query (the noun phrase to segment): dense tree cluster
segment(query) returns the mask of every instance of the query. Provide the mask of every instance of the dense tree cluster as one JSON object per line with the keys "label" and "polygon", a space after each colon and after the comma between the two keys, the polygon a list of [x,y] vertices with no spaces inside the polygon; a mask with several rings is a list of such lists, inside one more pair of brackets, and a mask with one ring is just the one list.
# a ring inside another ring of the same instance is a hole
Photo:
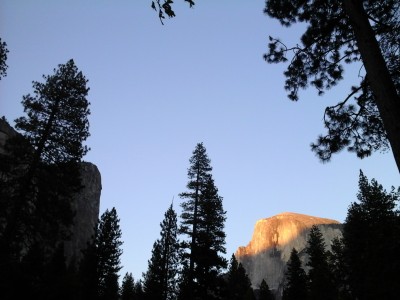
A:
{"label": "dense tree cluster", "polygon": [[[81,189],[78,164],[88,149],[82,144],[88,136],[88,110],[86,79],[71,60],[56,70],[54,75],[45,77],[46,83],[34,82],[35,96],[25,96],[22,102],[27,115],[16,120],[17,127],[22,132],[7,141],[5,153],[0,154],[1,181],[0,202],[4,209],[0,211],[1,288],[3,299],[21,299],[30,296],[45,299],[89,299],[93,300],[118,299],[163,299],[167,300],[218,299],[275,299],[265,280],[260,283],[258,290],[254,290],[244,268],[233,255],[228,267],[226,259],[224,224],[226,220],[226,214],[211,172],[211,162],[202,143],[197,144],[189,161],[187,190],[180,194],[182,211],[179,221],[172,205],[167,210],[161,223],[160,238],[155,241],[147,270],[141,279],[135,281],[131,273],[126,273],[120,287],[119,278],[122,238],[116,209],[106,210],[101,216],[95,229],[93,238],[84,251],[82,260],[67,263],[64,254],[63,241],[68,240],[74,212],[70,206],[70,198]],[[397,295],[396,285],[399,280],[400,268],[396,258],[400,248],[400,217],[397,208],[400,191],[393,188],[388,194],[374,179],[370,182],[360,171],[358,201],[350,205],[342,239],[334,239],[329,252],[317,226],[311,228],[305,253],[307,260],[304,271],[297,250],[293,249],[288,264],[282,296],[284,300],[297,299],[315,300],[322,299],[340,300],[355,299],[395,299]],[[64,134],[71,126],[77,133],[73,135]]]}
{"label": "dense tree cluster", "polygon": [[45,82],[33,82],[34,96],[28,95],[23,97],[22,105],[26,114],[15,121],[20,133],[8,139],[5,148],[5,153],[0,154],[0,266],[0,287],[5,299],[22,298],[26,295],[35,295],[40,298],[46,298],[48,281],[60,285],[65,284],[68,278],[50,276],[49,270],[64,270],[69,272],[62,262],[63,246],[62,241],[68,240],[74,212],[71,207],[71,199],[81,188],[79,163],[88,150],[83,143],[89,135],[88,128],[89,103],[86,98],[88,93],[87,80],[75,65],[73,59],[64,64],[59,65],[52,75],[44,76]]}
{"label": "dense tree cluster", "polygon": [[[1,299],[85,299],[89,300],[178,299],[182,300],[205,299],[274,299],[264,279],[255,293],[243,266],[232,256],[229,266],[226,258],[224,223],[227,216],[212,175],[211,162],[202,143],[197,144],[189,161],[187,191],[182,193],[180,224],[171,204],[161,224],[160,238],[155,241],[147,270],[141,279],[135,281],[131,273],[125,273],[120,288],[119,279],[122,238],[116,209],[106,210],[101,216],[81,260],[66,263],[63,242],[69,239],[74,214],[70,201],[81,188],[79,164],[89,149],[84,143],[89,136],[89,109],[87,80],[72,59],[54,69],[54,75],[43,76],[44,82],[33,81],[33,94],[24,96],[22,102],[25,115],[15,120],[16,128],[21,132],[7,141],[4,153],[0,153],[0,287]],[[399,70],[400,4],[394,0],[379,2],[362,0],[336,1],[332,0],[294,1],[266,0],[265,13],[287,27],[301,21],[307,25],[300,44],[289,48],[281,40],[271,37],[264,59],[269,63],[287,62],[285,87],[291,100],[298,100],[300,90],[312,85],[320,95],[343,80],[344,64],[357,63],[363,65],[360,80],[338,104],[326,108],[323,118],[327,133],[310,146],[323,162],[345,148],[363,158],[378,150],[392,149],[397,165],[400,171],[400,121],[400,74]],[[335,239],[328,251],[318,227],[311,229],[304,254],[307,258],[304,270],[296,248],[291,253],[284,282],[283,299],[342,300],[397,299],[400,279],[400,217],[398,207],[400,190],[385,191],[374,179],[370,182],[360,171],[358,201],[350,204],[342,239]],[[151,4],[161,20],[175,16],[172,0],[154,0]],[[7,75],[7,44],[0,39],[0,79]],[[185,0],[192,8],[194,0]]]}
{"label": "dense tree cluster", "polygon": [[318,227],[314,225],[310,232],[306,249],[308,260],[306,264],[308,271],[307,275],[302,266],[297,252],[294,248],[287,266],[286,281],[282,300],[299,299],[330,299],[334,300],[361,299],[396,299],[398,295],[397,284],[400,278],[400,266],[398,258],[400,231],[400,214],[396,208],[400,197],[400,189],[387,192],[373,178],[370,183],[365,175],[360,171],[358,201],[351,204],[344,227],[343,238],[334,240],[329,251],[324,243],[322,235]]}

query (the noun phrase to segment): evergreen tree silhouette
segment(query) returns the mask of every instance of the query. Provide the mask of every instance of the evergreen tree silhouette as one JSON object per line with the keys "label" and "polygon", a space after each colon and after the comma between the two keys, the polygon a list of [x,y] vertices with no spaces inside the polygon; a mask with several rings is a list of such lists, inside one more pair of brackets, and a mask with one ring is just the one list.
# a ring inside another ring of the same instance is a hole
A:
{"label": "evergreen tree silhouette", "polygon": [[120,248],[122,244],[120,227],[116,209],[112,208],[109,212],[108,208],[101,216],[98,227],[98,233],[96,237],[97,272],[98,278],[98,294],[100,300],[118,300],[119,296],[118,272],[121,270],[120,257],[122,253],[122,249]]}
{"label": "evergreen tree silhouette", "polygon": [[126,273],[122,281],[121,290],[121,300],[135,300],[135,284],[134,279],[132,275],[132,273]]}
{"label": "evergreen tree silhouette", "polygon": [[398,296],[397,284],[400,279],[400,261],[398,254],[400,250],[400,217],[396,205],[400,198],[400,190],[393,187],[389,193],[373,178],[370,183],[367,177],[360,170],[359,181],[359,191],[357,195],[358,201],[351,204],[349,208],[344,228],[344,259],[349,271],[349,282],[352,295],[360,299],[396,299]]}
{"label": "evergreen tree silhouette", "polygon": [[153,245],[152,256],[148,263],[148,269],[143,278],[143,289],[146,299],[163,300],[175,299],[177,291],[177,278],[179,263],[179,253],[180,251],[178,237],[177,216],[171,204],[164,216],[164,219],[160,225],[161,229],[160,235],[160,239],[157,239]]}
{"label": "evergreen tree silhouette", "polygon": [[[202,143],[198,143],[191,158],[189,159],[190,165],[188,169],[188,180],[187,187],[188,191],[180,194],[179,196],[186,201],[181,204],[182,209],[181,218],[181,222],[179,232],[184,235],[188,236],[188,240],[182,242],[182,248],[186,250],[183,254],[183,259],[188,261],[185,274],[186,290],[189,294],[194,293],[196,288],[194,285],[194,273],[197,256],[196,257],[197,245],[197,229],[199,220],[198,211],[201,192],[208,179],[212,170],[210,163],[210,160],[207,155],[206,150]],[[181,287],[181,294],[183,291],[183,287]]]}
{"label": "evergreen tree silhouette", "polygon": [[242,264],[238,262],[234,254],[233,254],[231,258],[230,263],[227,274],[228,279],[227,284],[227,292],[226,299],[235,300],[254,299],[254,295],[253,290],[251,286],[251,282]]}
{"label": "evergreen tree silhouette", "polygon": [[291,252],[290,258],[287,264],[287,269],[285,273],[285,283],[283,293],[282,300],[307,300],[307,277],[305,272],[301,265],[301,262],[299,258],[297,250],[294,247]]}
{"label": "evergreen tree silhouette", "polygon": [[185,293],[185,298],[194,299],[198,298],[205,299],[212,299],[217,296],[221,290],[221,282],[220,278],[222,269],[226,268],[227,261],[220,255],[226,253],[225,246],[225,242],[224,223],[226,219],[222,204],[222,198],[218,194],[218,190],[215,185],[211,173],[212,168],[203,143],[199,143],[193,152],[193,156],[189,160],[191,165],[188,170],[188,176],[189,180],[187,187],[189,191],[180,194],[181,199],[182,198],[187,200],[181,204],[182,208],[180,233],[186,235],[190,239],[182,241],[184,272],[181,281],[181,286],[180,290],[181,296]]}
{"label": "evergreen tree silhouette", "polygon": [[269,288],[268,284],[266,283],[265,279],[263,279],[260,285],[259,294],[259,300],[274,300],[274,297],[270,289]]}
{"label": "evergreen tree silhouette", "polygon": [[[15,120],[16,127],[22,133],[10,138],[5,146],[7,153],[0,156],[0,170],[2,174],[0,181],[1,192],[0,203],[3,208],[0,213],[0,220],[5,225],[0,227],[0,263],[2,267],[0,273],[0,287],[4,292],[3,299],[14,298],[13,293],[17,291],[17,285],[21,291],[21,281],[12,275],[24,272],[27,286],[23,289],[27,291],[32,283],[36,288],[42,284],[38,281],[46,279],[37,275],[34,270],[27,270],[33,263],[20,264],[30,260],[31,253],[40,257],[44,267],[52,261],[60,241],[68,239],[74,213],[71,207],[71,197],[82,188],[78,164],[89,149],[83,143],[89,135],[89,125],[87,117],[90,113],[86,97],[88,92],[87,80],[77,68],[72,59],[65,64],[58,66],[53,75],[43,76],[45,82],[33,82],[34,95],[25,95],[22,102],[26,115]],[[9,275],[2,270],[6,269],[14,270]],[[33,274],[30,279],[26,278],[27,274]],[[43,253],[39,254],[39,248]]]}
{"label": "evergreen tree silhouette", "polygon": [[324,240],[321,232],[317,226],[313,225],[310,231],[307,242],[306,253],[308,254],[309,258],[307,265],[310,269],[308,273],[308,279],[309,299],[314,300],[324,300],[335,299],[336,292],[334,286],[332,272],[328,260],[329,255],[325,248],[326,248]]}

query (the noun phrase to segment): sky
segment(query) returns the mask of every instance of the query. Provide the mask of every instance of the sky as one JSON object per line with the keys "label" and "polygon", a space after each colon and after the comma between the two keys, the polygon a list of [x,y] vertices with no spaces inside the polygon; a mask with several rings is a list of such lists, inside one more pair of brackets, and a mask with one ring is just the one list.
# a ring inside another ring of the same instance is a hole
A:
{"label": "sky", "polygon": [[91,135],[86,144],[92,149],[84,159],[95,164],[101,172],[102,186],[100,213],[115,206],[119,215],[123,242],[122,273],[131,272],[136,280],[146,271],[153,243],[159,237],[161,220],[172,201],[179,216],[181,200],[178,195],[186,190],[189,159],[197,143],[203,142],[211,161],[213,176],[227,214],[225,226],[227,257],[250,241],[256,221],[283,212],[294,212],[345,221],[348,206],[357,198],[359,169],[369,178],[375,178],[388,190],[393,186],[399,186],[399,174],[391,152],[375,154],[361,161],[353,154],[345,152],[335,155],[330,163],[322,164],[310,149],[310,145],[324,130],[322,122],[324,108],[345,98],[351,86],[358,82],[358,66],[348,66],[345,70],[345,80],[321,97],[312,88],[300,93],[300,102],[289,101],[283,86],[285,65],[267,65],[262,57],[267,50],[268,36],[279,37],[290,45],[298,42],[302,27],[282,28],[279,23],[263,14],[264,1],[199,0],[191,10],[183,0],[175,1],[176,18],[166,20],[161,24],[149,0],[57,0],[0,0],[0,36],[8,45],[8,76],[0,80],[0,113],[13,125],[16,118],[23,115],[22,96],[32,92],[32,81],[42,81],[42,75],[51,75],[56,67],[72,58],[88,80],[91,114],[89,118]]}

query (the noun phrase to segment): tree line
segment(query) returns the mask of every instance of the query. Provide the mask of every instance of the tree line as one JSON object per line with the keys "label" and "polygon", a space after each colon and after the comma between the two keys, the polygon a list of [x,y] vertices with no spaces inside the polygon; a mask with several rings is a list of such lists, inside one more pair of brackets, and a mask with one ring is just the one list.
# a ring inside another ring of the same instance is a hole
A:
{"label": "tree line", "polygon": [[[165,214],[165,218],[161,224],[161,234],[154,244],[147,272],[143,274],[143,280],[134,282],[131,274],[126,274],[119,288],[119,276],[122,239],[116,209],[107,210],[100,217],[91,241],[83,251],[82,257],[72,257],[67,264],[63,243],[71,238],[71,228],[75,212],[70,204],[83,188],[80,171],[80,162],[89,149],[84,143],[89,136],[89,109],[87,80],[72,60],[58,66],[52,75],[43,76],[44,82],[33,81],[33,94],[24,95],[22,102],[25,115],[15,120],[15,126],[19,133],[8,138],[0,157],[0,267],[0,292],[3,299],[21,299],[29,297],[48,299],[120,299],[128,299],[131,294],[149,299],[219,299],[228,295],[224,271],[227,267],[224,226],[226,213],[213,178],[210,160],[202,143],[197,144],[189,163],[187,190],[179,195],[183,200],[179,227],[176,213],[171,205]],[[244,275],[245,288],[241,291],[237,290],[234,295],[250,294],[251,286],[242,266],[232,257],[229,279],[236,280]],[[2,66],[4,73],[7,67],[4,60]],[[2,51],[2,55],[6,57],[7,51]],[[5,50],[6,43],[0,43]]]}
{"label": "tree line", "polygon": [[[229,264],[223,256],[226,252],[224,228],[225,212],[211,173],[212,169],[203,144],[198,144],[189,163],[187,190],[180,195],[183,200],[179,226],[172,205],[167,211],[161,226],[160,238],[154,243],[148,269],[141,280],[135,282],[129,272],[123,277],[121,290],[118,283],[122,239],[116,209],[108,210],[101,216],[92,241],[85,250],[82,261],[66,265],[62,242],[71,236],[70,227],[74,214],[69,200],[81,190],[79,164],[89,149],[83,144],[89,135],[89,109],[87,80],[71,60],[55,69],[53,75],[44,76],[45,82],[33,82],[34,95],[25,95],[22,102],[26,116],[15,120],[16,128],[22,133],[7,141],[6,152],[0,154],[0,289],[3,299],[41,298],[46,299],[141,299],[240,299],[251,299],[255,296],[245,271],[233,256]],[[298,92],[311,84],[321,95],[343,79],[344,63],[360,62],[366,70],[358,85],[351,88],[348,96],[334,106],[326,107],[323,123],[328,132],[310,146],[321,160],[326,161],[334,154],[346,148],[361,158],[368,156],[374,151],[391,148],[398,166],[400,161],[399,126],[400,103],[399,96],[399,1],[315,1],[303,2],[270,0],[265,2],[265,13],[287,27],[301,21],[308,25],[298,46],[288,47],[279,39],[271,37],[264,58],[268,63],[288,62],[285,86],[291,100],[298,100]],[[283,297],[289,299],[396,299],[396,286],[399,281],[399,232],[398,191],[386,192],[374,179],[370,182],[360,173],[358,201],[350,205],[342,239],[333,242],[330,252],[326,250],[317,227],[311,230],[306,251],[308,259],[304,270],[295,248],[288,264]],[[160,19],[175,16],[170,0],[152,1],[152,7],[158,11]],[[0,39],[0,79],[6,75],[7,44]],[[270,297],[268,286],[264,280],[256,296]],[[192,7],[195,2],[185,0]]]}
{"label": "tree line", "polygon": [[[22,104],[24,108],[25,115],[15,120],[15,127],[21,132],[9,138],[4,146],[4,151],[0,155],[0,289],[3,299],[22,299],[27,296],[52,299],[60,279],[63,268],[63,241],[69,239],[71,235],[70,229],[74,215],[70,200],[82,189],[80,174],[80,162],[89,149],[83,144],[89,135],[89,109],[87,79],[78,69],[72,59],[66,63],[59,65],[52,75],[43,76],[44,82],[34,81],[33,86],[34,93],[23,96]],[[7,68],[3,60],[1,66],[4,75]],[[2,60],[8,52],[2,49]]]}
{"label": "tree line", "polygon": [[[135,280],[129,271],[124,275],[120,289],[118,289],[118,272],[121,268],[119,259],[108,262],[114,267],[105,268],[101,267],[104,263],[99,262],[104,258],[119,257],[120,235],[117,216],[113,218],[115,225],[107,227],[111,230],[107,234],[103,233],[105,226],[101,227],[91,251],[85,253],[83,263],[98,260],[89,272],[91,276],[86,275],[85,278],[98,278],[92,281],[92,288],[88,283],[83,286],[88,289],[84,299],[113,299],[132,300],[136,299],[155,300],[219,299],[256,299],[249,279],[243,267],[233,255],[229,263],[222,255],[226,254],[224,224],[226,220],[226,213],[223,208],[222,198],[219,194],[211,173],[212,169],[205,147],[202,143],[198,143],[195,148],[189,161],[187,190],[179,195],[184,200],[181,204],[182,210],[180,217],[180,223],[172,204],[168,207],[160,224],[160,236],[154,242],[147,268],[141,279]],[[114,242],[106,242],[99,237],[109,235],[115,237]],[[265,280],[262,285],[262,292],[271,295]],[[104,256],[104,245],[108,245],[112,251]],[[115,231],[112,235],[113,227]]]}
{"label": "tree line", "polygon": [[[143,299],[275,299],[264,279],[255,291],[244,269],[233,254],[229,263],[224,257],[226,253],[224,225],[226,218],[223,202],[212,176],[211,162],[202,143],[197,144],[189,161],[187,189],[180,194],[182,211],[179,225],[177,215],[171,203],[160,225],[160,236],[154,243],[147,270],[140,279],[135,281],[131,273],[126,273],[119,286],[122,249],[122,234],[116,209],[106,210],[100,217],[93,236],[79,261],[66,262],[62,243],[73,234],[69,230],[74,213],[70,205],[71,199],[82,188],[79,173],[79,163],[88,149],[83,143],[89,135],[88,128],[89,102],[85,99],[88,91],[85,78],[71,60],[55,69],[53,75],[44,76],[45,83],[34,82],[34,96],[24,96],[22,102],[26,116],[16,119],[16,126],[22,133],[9,139],[5,147],[6,153],[0,154],[1,190],[0,262],[2,267],[0,273],[2,299],[21,299],[31,297],[46,299],[120,299],[124,300]],[[343,238],[334,240],[329,251],[317,226],[311,228],[305,253],[306,261],[302,263],[298,251],[293,249],[287,267],[282,296],[284,300],[299,299],[395,299],[397,295],[396,285],[400,278],[400,265],[397,254],[400,249],[400,219],[398,205],[400,191],[393,188],[389,193],[374,179],[370,182],[360,170],[358,201],[350,205],[343,232]],[[74,134],[66,134],[67,130],[76,130]]]}
{"label": "tree line", "polygon": [[[131,273],[126,273],[119,287],[119,278],[122,237],[116,209],[106,210],[99,219],[93,238],[83,253],[83,259],[67,264],[62,243],[70,238],[74,213],[70,199],[82,189],[79,164],[89,149],[83,143],[89,135],[89,109],[87,80],[71,59],[65,64],[59,65],[53,75],[43,76],[45,82],[33,82],[34,94],[24,96],[22,102],[26,115],[15,120],[16,128],[22,133],[10,138],[5,145],[5,153],[0,154],[1,189],[0,232],[0,286],[3,299],[20,299],[31,297],[46,299],[253,299],[273,299],[272,293],[264,279],[255,292],[243,267],[233,255],[229,263],[224,257],[226,253],[224,225],[226,218],[223,201],[213,180],[211,162],[202,143],[197,144],[189,161],[187,189],[180,194],[182,211],[179,225],[176,213],[171,203],[160,225],[160,237],[154,243],[147,270],[141,280],[134,280]],[[361,171],[359,181],[358,201],[350,204],[342,238],[334,241],[329,252],[317,227],[311,229],[306,250],[308,260],[304,269],[294,248],[288,263],[283,295],[283,299],[396,299],[396,284],[399,280],[400,263],[396,256],[400,249],[400,221],[398,208],[399,190],[386,191],[373,179],[370,183]]]}
{"label": "tree line", "polygon": [[369,182],[366,176],[360,170],[358,200],[352,203],[349,207],[343,230],[343,237],[334,239],[329,250],[318,227],[314,225],[309,233],[307,246],[304,250],[307,259],[303,264],[300,260],[301,254],[294,247],[287,265],[283,294],[283,300],[317,300],[394,299],[398,299],[398,283],[400,279],[400,260],[398,256],[400,249],[400,213],[398,209],[398,203],[400,195],[400,189],[392,189],[388,193],[374,178]]}

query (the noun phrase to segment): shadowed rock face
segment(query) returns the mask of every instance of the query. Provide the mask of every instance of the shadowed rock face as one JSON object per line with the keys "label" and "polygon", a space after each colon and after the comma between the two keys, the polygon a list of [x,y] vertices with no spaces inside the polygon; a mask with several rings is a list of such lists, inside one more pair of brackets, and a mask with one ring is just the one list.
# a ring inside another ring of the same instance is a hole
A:
{"label": "shadowed rock face", "polygon": [[329,250],[331,242],[334,238],[342,235],[342,226],[338,221],[294,213],[283,213],[275,216],[257,221],[251,241],[247,246],[238,248],[235,255],[239,262],[241,262],[248,274],[254,288],[258,288],[264,278],[270,287],[277,295],[281,294],[286,264],[289,259],[292,249],[296,248],[303,263],[307,258],[304,252],[307,242],[308,235],[311,227],[317,224],[321,232]]}
{"label": "shadowed rock face", "polygon": [[93,238],[95,227],[97,224],[99,212],[101,189],[101,176],[99,170],[93,163],[83,162],[81,165],[81,175],[83,188],[74,198],[72,202],[72,208],[75,212],[75,214],[71,230],[72,234],[71,239],[64,244],[66,257],[68,264],[73,259],[79,261],[82,256],[82,250],[86,248],[88,243]]}
{"label": "shadowed rock face", "polygon": [[[99,170],[93,163],[83,162],[80,164],[81,168],[81,175],[83,187],[78,194],[71,199],[71,206],[75,213],[75,214],[71,228],[71,236],[70,240],[64,242],[65,252],[68,264],[73,259],[77,262],[82,256],[82,250],[86,248],[88,243],[94,235],[94,230],[98,220],[99,214],[100,198],[102,186],[101,185],[101,176]],[[0,154],[7,154],[4,148],[6,140],[18,134],[5,120],[0,118]]]}
{"label": "shadowed rock face", "polygon": [[0,154],[6,154],[6,152],[4,149],[7,139],[16,135],[17,135],[17,132],[4,120],[0,118]]}

